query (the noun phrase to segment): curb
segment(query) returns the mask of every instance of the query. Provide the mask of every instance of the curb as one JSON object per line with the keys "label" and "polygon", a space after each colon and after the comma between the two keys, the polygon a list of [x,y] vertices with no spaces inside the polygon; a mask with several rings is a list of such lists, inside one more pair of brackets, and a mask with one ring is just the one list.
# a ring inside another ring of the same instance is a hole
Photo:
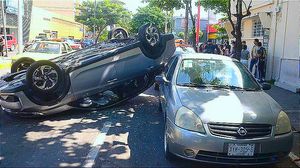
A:
{"label": "curb", "polygon": [[288,155],[292,162],[293,161],[299,168],[300,166],[300,158],[292,152],[290,152],[289,155]]}

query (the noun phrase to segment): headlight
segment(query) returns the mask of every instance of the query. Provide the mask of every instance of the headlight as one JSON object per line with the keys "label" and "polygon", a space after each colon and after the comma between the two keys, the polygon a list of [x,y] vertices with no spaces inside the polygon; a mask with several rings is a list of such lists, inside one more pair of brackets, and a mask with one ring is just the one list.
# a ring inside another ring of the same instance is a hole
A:
{"label": "headlight", "polygon": [[276,125],[275,134],[276,135],[288,133],[291,131],[291,126],[289,118],[285,112],[281,111],[278,116]]}
{"label": "headlight", "polygon": [[176,114],[175,123],[178,127],[192,131],[203,133],[205,133],[205,130],[203,126],[202,122],[198,116],[193,112],[187,108],[185,107],[181,107],[177,112]]}

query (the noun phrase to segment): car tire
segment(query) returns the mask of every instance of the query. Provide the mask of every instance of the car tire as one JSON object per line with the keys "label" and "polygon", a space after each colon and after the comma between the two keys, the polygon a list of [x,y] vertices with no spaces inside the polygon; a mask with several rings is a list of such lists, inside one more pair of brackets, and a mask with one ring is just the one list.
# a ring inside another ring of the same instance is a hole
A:
{"label": "car tire", "polygon": [[165,123],[164,138],[164,146],[165,158],[170,161],[174,160],[175,158],[176,160],[176,156],[170,152],[169,148],[169,144],[167,140],[167,132],[166,134],[167,127]]}
{"label": "car tire", "polygon": [[41,60],[43,61],[38,61],[32,64],[28,69],[26,75],[26,84],[28,88],[27,95],[31,100],[37,104],[42,105],[52,105],[56,103],[62,99],[67,93],[69,90],[69,81],[63,70],[53,62],[46,60]]}
{"label": "car tire", "polygon": [[162,43],[161,36],[161,35],[158,28],[152,24],[150,23],[149,23],[140,27],[139,31],[138,32],[138,38],[141,43],[141,47],[142,51],[146,57],[153,59],[156,59],[161,56],[166,47],[166,45]]}
{"label": "car tire", "polygon": [[29,68],[31,64],[35,62],[33,59],[29,58],[22,58],[18,60],[12,64],[11,69],[11,73],[13,73],[28,69]]}
{"label": "car tire", "polygon": [[[111,31],[109,31],[108,37],[109,41],[111,39],[127,39],[129,36],[127,31],[123,28],[116,28],[112,29]],[[119,35],[120,36],[115,36],[118,35],[119,33]],[[121,33],[120,35],[119,32],[120,33]]]}
{"label": "car tire", "polygon": [[12,45],[10,49],[10,51],[14,51],[15,49],[15,45]]}

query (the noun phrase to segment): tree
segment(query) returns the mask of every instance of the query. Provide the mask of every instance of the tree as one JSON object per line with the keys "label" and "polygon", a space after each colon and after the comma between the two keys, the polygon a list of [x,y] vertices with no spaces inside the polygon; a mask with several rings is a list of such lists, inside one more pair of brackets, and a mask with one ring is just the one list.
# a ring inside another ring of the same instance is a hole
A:
{"label": "tree", "polygon": [[218,31],[217,34],[217,39],[219,39],[223,42],[221,43],[224,43],[224,40],[228,40],[228,35],[226,31],[225,27],[223,27],[223,26],[219,24],[216,24],[212,26]]}
{"label": "tree", "polygon": [[174,9],[178,10],[182,8],[183,6],[183,4],[181,0],[144,0],[141,2],[148,3],[149,3],[149,6],[152,6],[160,8],[165,14],[165,33],[170,32],[171,32],[171,28],[173,15],[174,13]]}
{"label": "tree", "polygon": [[147,5],[146,7],[140,8],[138,9],[136,14],[134,14],[130,24],[131,28],[131,31],[137,33],[140,26],[144,25],[146,23],[152,23],[156,25],[159,29],[161,31],[163,31],[164,25],[164,18],[165,16],[161,9],[157,7]]}
{"label": "tree", "polygon": [[76,21],[85,25],[88,26],[89,30],[92,30],[95,25],[96,32],[97,30],[98,35],[95,41],[97,43],[98,40],[100,36],[106,27],[109,26],[113,27],[113,25],[117,24],[121,25],[128,22],[126,19],[130,18],[131,14],[124,6],[125,4],[122,2],[118,0],[103,0],[99,1],[96,1],[96,7],[94,1],[83,1],[83,3],[77,8],[80,12],[80,14],[75,17]]}
{"label": "tree", "polygon": [[184,32],[179,32],[177,35],[179,38],[184,39]]}
{"label": "tree", "polygon": [[[236,57],[239,61],[240,60],[242,48],[242,39],[241,27],[242,19],[246,17],[251,15],[250,8],[251,10],[252,4],[252,0],[247,4],[244,0],[201,0],[201,4],[204,8],[209,9],[211,9],[218,13],[223,13],[227,14],[227,18],[231,25],[233,29],[231,33],[236,40],[236,44],[235,48],[236,52],[235,59]],[[234,5],[235,7],[235,13],[232,13],[231,9]],[[243,12],[243,7],[244,9],[245,12]]]}

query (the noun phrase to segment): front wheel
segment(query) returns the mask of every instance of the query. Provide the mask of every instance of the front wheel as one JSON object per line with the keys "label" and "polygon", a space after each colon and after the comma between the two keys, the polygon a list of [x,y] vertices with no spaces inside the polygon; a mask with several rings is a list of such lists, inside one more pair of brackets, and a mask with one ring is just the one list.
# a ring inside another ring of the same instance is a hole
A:
{"label": "front wheel", "polygon": [[44,60],[40,61],[38,61],[32,64],[28,69],[26,75],[26,83],[29,89],[29,97],[33,98],[35,103],[44,105],[45,104],[54,104],[65,96],[68,91],[69,87],[69,81],[65,74],[65,73],[59,66],[54,63],[50,61]]}

